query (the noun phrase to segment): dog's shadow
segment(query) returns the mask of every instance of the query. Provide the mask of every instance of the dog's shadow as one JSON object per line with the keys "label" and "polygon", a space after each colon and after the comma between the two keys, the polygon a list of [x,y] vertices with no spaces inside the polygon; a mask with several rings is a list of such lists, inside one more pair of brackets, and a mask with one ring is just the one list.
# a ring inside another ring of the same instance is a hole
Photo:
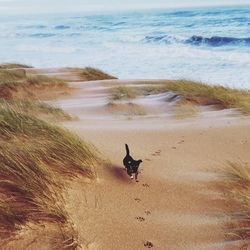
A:
{"label": "dog's shadow", "polygon": [[107,163],[106,168],[114,178],[120,181],[128,183],[130,182],[129,176],[127,174],[125,168],[117,165],[108,164]]}

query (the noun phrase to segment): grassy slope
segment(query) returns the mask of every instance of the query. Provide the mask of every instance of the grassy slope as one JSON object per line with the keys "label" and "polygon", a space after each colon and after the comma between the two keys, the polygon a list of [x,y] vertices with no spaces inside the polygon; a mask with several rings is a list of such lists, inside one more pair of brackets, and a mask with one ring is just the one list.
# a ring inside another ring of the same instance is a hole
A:
{"label": "grassy slope", "polygon": [[72,248],[77,245],[76,239],[66,211],[64,207],[64,203],[62,192],[68,182],[66,181],[81,175],[91,178],[95,178],[95,173],[93,167],[98,159],[92,147],[70,132],[47,122],[48,118],[70,119],[70,116],[61,110],[27,97],[34,97],[29,94],[31,89],[35,87],[35,96],[39,94],[45,87],[50,89],[68,86],[65,82],[57,79],[43,76],[38,76],[28,77],[24,70],[0,70],[0,91],[1,95],[0,102],[0,240],[8,239],[12,236],[27,223],[43,223],[47,222],[58,223],[60,229],[68,238],[63,246],[70,244]]}
{"label": "grassy slope", "polygon": [[133,88],[131,88],[123,86],[119,86],[119,87],[112,88],[111,91],[110,100],[114,101],[119,100],[128,99],[132,99],[136,98],[137,94],[137,91]]}
{"label": "grassy slope", "polygon": [[[217,105],[223,108],[237,108],[241,110],[244,114],[250,114],[250,91],[233,89],[220,86],[213,86],[198,82],[183,80],[162,80],[158,81],[138,81],[130,82],[130,84],[152,84],[156,86],[145,86],[133,90],[133,95],[145,95],[162,93],[171,91],[183,97],[186,101],[200,105]],[[120,90],[118,88],[114,88],[111,93],[111,98],[115,90],[116,96],[120,96],[124,95],[122,86],[120,93],[116,93]],[[126,86],[126,92],[128,93],[130,91]]]}
{"label": "grassy slope", "polygon": [[75,74],[79,77],[81,81],[89,81],[100,80],[117,79],[117,78],[102,71],[98,69],[90,67],[85,67],[87,68],[67,68],[68,71]]}
{"label": "grassy slope", "polygon": [[31,76],[26,75],[25,69],[20,69],[10,70],[0,69],[0,98],[10,99],[15,97],[20,99],[27,98],[37,98],[41,92],[46,92],[49,88],[55,91],[65,88],[67,89],[67,83],[62,80],[41,75]]}
{"label": "grassy slope", "polygon": [[227,203],[231,209],[229,212],[230,221],[229,224],[229,229],[227,233],[227,236],[229,239],[242,240],[246,243],[246,247],[250,242],[250,167],[244,163],[228,163],[228,165],[225,169],[225,181],[222,185],[223,191],[224,196]]}
{"label": "grassy slope", "polygon": [[15,69],[24,68],[22,69],[27,68],[32,68],[31,66],[23,64],[13,63],[6,63],[4,64],[0,64],[0,69]]}

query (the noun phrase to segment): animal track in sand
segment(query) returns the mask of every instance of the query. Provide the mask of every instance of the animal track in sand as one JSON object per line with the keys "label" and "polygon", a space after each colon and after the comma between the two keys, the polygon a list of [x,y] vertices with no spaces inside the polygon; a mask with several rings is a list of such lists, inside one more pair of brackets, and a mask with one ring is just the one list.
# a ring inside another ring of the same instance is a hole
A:
{"label": "animal track in sand", "polygon": [[177,143],[180,144],[181,144],[185,142],[186,141],[182,140]]}
{"label": "animal track in sand", "polygon": [[136,220],[140,221],[141,222],[145,221],[145,218],[140,216],[135,218],[137,219]]}
{"label": "animal track in sand", "polygon": [[151,159],[147,159],[149,158],[145,159],[145,161],[151,161]]}
{"label": "animal track in sand", "polygon": [[151,212],[148,210],[146,210],[144,211],[146,215],[151,215]]}
{"label": "animal track in sand", "polygon": [[149,184],[145,183],[143,183],[142,186],[148,188],[149,188]]}
{"label": "animal track in sand", "polygon": [[136,198],[134,199],[136,202],[140,202],[142,200],[140,198]]}
{"label": "animal track in sand", "polygon": [[161,154],[161,150],[158,150],[153,153],[152,152],[152,156],[160,156]]}
{"label": "animal track in sand", "polygon": [[146,241],[144,244],[144,246],[148,248],[152,248],[153,247],[153,243],[149,241]]}

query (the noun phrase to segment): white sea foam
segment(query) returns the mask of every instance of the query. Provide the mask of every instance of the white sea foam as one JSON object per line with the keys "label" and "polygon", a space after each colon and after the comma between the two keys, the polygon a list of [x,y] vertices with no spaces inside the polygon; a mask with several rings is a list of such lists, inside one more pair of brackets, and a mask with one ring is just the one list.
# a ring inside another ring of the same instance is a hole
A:
{"label": "white sea foam", "polygon": [[250,13],[250,7],[238,8],[198,9],[182,11],[151,11],[124,13],[111,13],[103,15],[89,15],[80,14],[49,16],[39,16],[35,18],[23,17],[0,17],[0,62],[17,62],[31,64],[39,67],[82,66],[94,66],[125,79],[145,79],[168,78],[173,79],[182,78],[203,81],[213,84],[220,84],[233,87],[250,88],[250,37],[249,33]]}
{"label": "white sea foam", "polygon": [[17,51],[29,52],[33,52],[50,53],[64,53],[68,54],[76,52],[76,49],[72,47],[61,47],[41,45],[20,45],[15,47]]}

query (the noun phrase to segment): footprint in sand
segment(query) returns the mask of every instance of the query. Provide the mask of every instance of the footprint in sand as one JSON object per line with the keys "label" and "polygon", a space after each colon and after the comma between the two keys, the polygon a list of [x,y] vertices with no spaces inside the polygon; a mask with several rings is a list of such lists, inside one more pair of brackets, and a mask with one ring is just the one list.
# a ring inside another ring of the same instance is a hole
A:
{"label": "footprint in sand", "polygon": [[156,156],[160,156],[161,154],[161,150],[158,150],[156,151],[151,155]]}
{"label": "footprint in sand", "polygon": [[147,159],[149,158],[145,159],[145,161],[151,161],[151,159]]}
{"label": "footprint in sand", "polygon": [[137,221],[141,222],[145,221],[145,218],[140,216],[135,218],[137,219],[135,220],[139,220]]}
{"label": "footprint in sand", "polygon": [[146,241],[144,244],[144,246],[148,248],[152,248],[153,247],[153,243],[149,241]]}
{"label": "footprint in sand", "polygon": [[143,187],[149,188],[149,185],[146,183],[142,184]]}
{"label": "footprint in sand", "polygon": [[185,142],[186,141],[182,140],[177,143],[180,144],[181,144]]}
{"label": "footprint in sand", "polygon": [[149,216],[150,214],[151,216],[151,212],[148,210],[143,211],[145,212],[145,214]]}
{"label": "footprint in sand", "polygon": [[177,148],[174,146],[171,148],[176,150]]}
{"label": "footprint in sand", "polygon": [[134,199],[136,202],[140,202],[142,200],[140,198],[136,198]]}

